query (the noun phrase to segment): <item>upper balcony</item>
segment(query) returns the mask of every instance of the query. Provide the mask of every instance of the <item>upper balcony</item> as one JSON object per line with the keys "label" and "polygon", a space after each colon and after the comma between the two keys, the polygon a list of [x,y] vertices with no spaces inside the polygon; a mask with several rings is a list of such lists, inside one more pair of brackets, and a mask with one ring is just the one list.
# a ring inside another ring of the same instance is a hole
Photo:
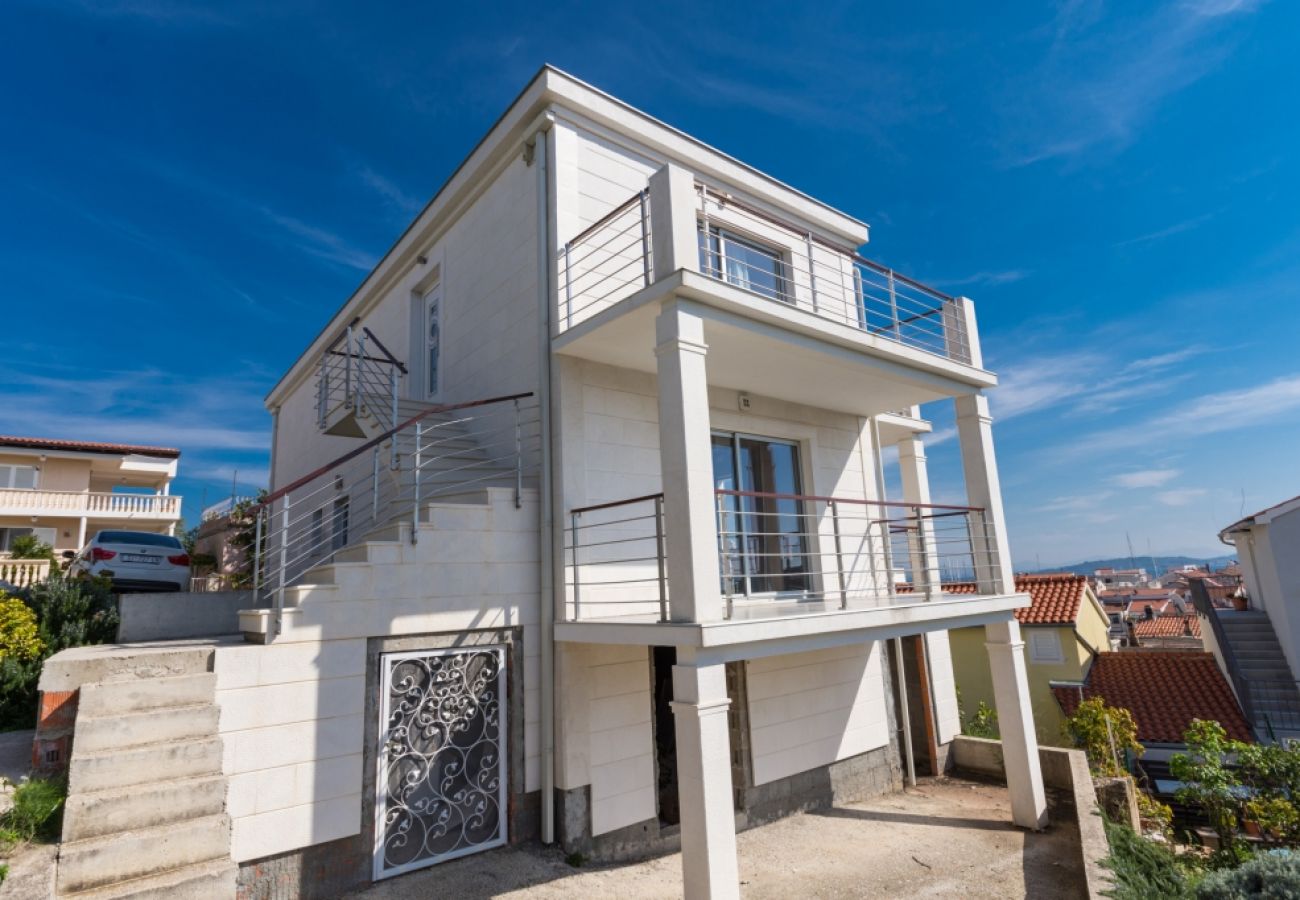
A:
{"label": "upper balcony", "polygon": [[35,489],[0,489],[0,516],[47,517],[83,517],[96,520],[147,520],[155,522],[170,523],[180,520],[182,497],[173,495],[80,491],[54,491]]}
{"label": "upper balcony", "polygon": [[[646,188],[567,241],[559,253],[556,353],[654,372],[654,320],[661,299],[671,296],[697,301],[706,317],[710,383],[782,399],[873,415],[992,386],[997,380],[983,368],[971,300],[947,295],[857,254],[854,250],[709,185],[670,164],[653,176]],[[781,366],[770,365],[779,353]]]}

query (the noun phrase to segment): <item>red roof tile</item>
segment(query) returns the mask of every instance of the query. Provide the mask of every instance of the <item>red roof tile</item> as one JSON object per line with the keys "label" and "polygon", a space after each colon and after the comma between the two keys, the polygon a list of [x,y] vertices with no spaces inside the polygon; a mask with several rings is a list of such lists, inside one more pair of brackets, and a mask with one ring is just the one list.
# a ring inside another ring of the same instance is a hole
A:
{"label": "red roof tile", "polygon": [[1163,614],[1170,608],[1170,601],[1167,599],[1156,600],[1140,599],[1134,599],[1129,606],[1129,611],[1130,615],[1136,618],[1144,617],[1148,608],[1152,609],[1154,614],[1158,616]]}
{"label": "red roof tile", "polygon": [[1140,619],[1134,622],[1134,631],[1138,638],[1155,638],[1190,637],[1199,639],[1201,635],[1199,620],[1195,613],[1185,615],[1166,615],[1151,619]]}
{"label": "red roof tile", "polygon": [[133,454],[172,458],[178,458],[181,454],[180,449],[154,446],[121,444],[46,438],[37,438],[0,435],[0,446],[6,446],[42,450],[85,452],[112,454]]}
{"label": "red roof tile", "polygon": [[1108,705],[1128,709],[1137,723],[1139,740],[1146,743],[1182,743],[1182,736],[1193,719],[1216,720],[1235,739],[1252,740],[1251,733],[1232,692],[1211,654],[1192,650],[1140,650],[1124,652],[1102,652],[1095,657],[1083,687],[1052,685],[1053,693],[1066,715],[1073,714],[1081,698],[1103,697]]}
{"label": "red roof tile", "polygon": [[[1075,622],[1089,582],[1085,576],[1068,573],[1022,575],[1015,576],[1015,591],[1021,593],[1029,593],[1031,600],[1031,606],[1015,610],[1015,616],[1022,624],[1039,625],[1067,625]],[[969,582],[951,582],[942,584],[943,592],[953,594],[974,594],[977,590],[976,584]],[[901,593],[911,592],[911,585],[897,585],[896,590]]]}

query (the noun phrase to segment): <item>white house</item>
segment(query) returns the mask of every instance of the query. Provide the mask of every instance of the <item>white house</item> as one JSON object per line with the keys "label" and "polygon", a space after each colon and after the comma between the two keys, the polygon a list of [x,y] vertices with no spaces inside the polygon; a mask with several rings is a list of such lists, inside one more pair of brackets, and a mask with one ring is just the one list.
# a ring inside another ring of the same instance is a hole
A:
{"label": "white house", "polygon": [[[947,630],[984,626],[1016,825],[1042,827],[1046,810],[1016,610],[1029,600],[1014,591],[986,393],[997,381],[983,366],[973,307],[857,255],[868,226],[549,66],[539,72],[266,398],[274,423],[271,495],[257,519],[258,608],[241,613],[242,642],[218,642],[212,656],[230,849],[244,891],[291,876],[302,896],[319,895],[533,836],[598,859],[652,852],[679,836],[688,897],[737,896],[736,830],[788,812],[901,787],[917,768],[940,769],[959,726]],[[954,401],[968,498],[959,508],[931,505],[918,404]],[[905,495],[885,498],[882,455],[896,444]],[[943,581],[976,582],[975,593],[944,594]]]}

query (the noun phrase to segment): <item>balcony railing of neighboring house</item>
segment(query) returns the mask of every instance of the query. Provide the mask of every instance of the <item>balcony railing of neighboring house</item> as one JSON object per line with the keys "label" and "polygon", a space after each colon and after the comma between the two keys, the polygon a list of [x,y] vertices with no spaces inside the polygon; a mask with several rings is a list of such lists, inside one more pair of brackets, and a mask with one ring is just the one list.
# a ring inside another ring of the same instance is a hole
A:
{"label": "balcony railing of neighboring house", "polygon": [[[770,300],[809,312],[820,318],[956,361],[970,364],[972,356],[963,302],[770,214],[703,185],[696,184],[698,272]],[[652,279],[651,253],[653,224],[646,190],[641,191],[566,243],[558,260],[562,329],[567,329],[649,285]]]}
{"label": "balcony railing of neighboring house", "polygon": [[301,478],[270,493],[248,511],[253,523],[249,571],[241,573],[255,588],[259,599],[277,611],[282,607],[285,589],[295,584],[313,567],[330,561],[336,551],[355,543],[379,526],[400,521],[421,522],[424,505],[441,497],[489,486],[513,486],[518,504],[526,480],[535,474],[540,447],[538,407],[532,392],[471,402],[430,407]]}
{"label": "balcony railing of neighboring house", "polygon": [[385,427],[396,427],[402,379],[408,370],[369,329],[354,319],[322,353],[318,367],[316,407],[319,427],[324,431],[338,411],[355,412],[367,407]]}
{"label": "balcony railing of neighboring house", "polygon": [[204,523],[218,519],[228,515],[240,504],[252,502],[253,497],[244,495],[240,496],[233,495],[203,509],[200,516],[200,522]]}
{"label": "balcony railing of neighboring house", "polygon": [[15,587],[24,587],[46,580],[49,576],[51,565],[50,560],[32,560],[0,559],[0,582]]}
{"label": "balcony railing of neighboring house", "polygon": [[[960,584],[962,594],[993,594],[993,577],[999,566],[991,525],[981,508],[906,504],[820,496],[717,490],[719,579],[728,619],[747,605],[817,603],[817,611],[921,602],[948,592],[949,584]],[[565,546],[570,620],[652,615],[667,622],[670,603],[662,493],[570,510]]]}
{"label": "balcony railing of neighboring house", "polygon": [[175,519],[180,517],[182,498],[176,495],[33,490],[25,489],[0,489],[0,511],[37,515],[61,515],[103,517]]}

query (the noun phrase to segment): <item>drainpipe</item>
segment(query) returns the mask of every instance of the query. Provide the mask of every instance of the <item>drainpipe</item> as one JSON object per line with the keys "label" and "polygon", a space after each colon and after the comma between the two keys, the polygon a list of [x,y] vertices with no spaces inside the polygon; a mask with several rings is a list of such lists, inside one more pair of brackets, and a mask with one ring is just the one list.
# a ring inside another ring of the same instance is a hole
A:
{"label": "drainpipe", "polygon": [[532,163],[536,170],[538,258],[539,343],[539,519],[540,616],[541,720],[541,839],[544,844],[555,843],[554,783],[555,779],[554,613],[555,532],[552,526],[553,510],[552,402],[551,303],[550,276],[551,255],[549,193],[548,136],[552,123],[549,119],[541,124],[532,141]]}

